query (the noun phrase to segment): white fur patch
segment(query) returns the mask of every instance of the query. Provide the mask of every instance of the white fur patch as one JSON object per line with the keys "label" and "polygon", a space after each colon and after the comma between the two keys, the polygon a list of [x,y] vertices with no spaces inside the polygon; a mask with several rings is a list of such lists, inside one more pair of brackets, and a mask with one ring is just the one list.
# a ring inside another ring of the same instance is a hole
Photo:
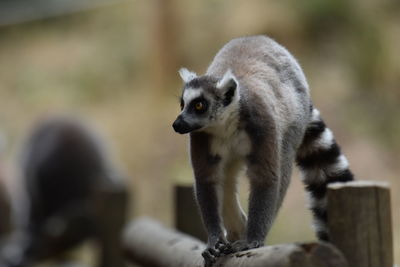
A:
{"label": "white fur patch", "polygon": [[312,112],[312,121],[320,121],[320,112],[316,109],[314,108]]}
{"label": "white fur patch", "polygon": [[202,91],[203,90],[198,89],[188,88],[187,87],[184,91],[183,95],[183,99],[185,103],[188,103],[194,99],[200,96]]}
{"label": "white fur patch", "polygon": [[314,146],[316,147],[314,148],[321,148],[328,149],[333,143],[334,139],[332,131],[328,128],[326,128],[322,134],[316,142]]}
{"label": "white fur patch", "polygon": [[195,72],[189,71],[189,70],[185,68],[181,68],[179,71],[179,73],[183,81],[186,83],[190,82],[192,80],[197,77],[197,74]]}
{"label": "white fur patch", "polygon": [[327,207],[327,197],[324,197],[320,199],[317,199],[312,196],[311,193],[308,192],[307,194],[308,202],[308,208],[313,208],[326,209]]}
{"label": "white fur patch", "polygon": [[233,191],[227,191],[226,188],[224,192],[223,211],[223,218],[224,224],[227,230],[229,235],[234,235],[228,237],[238,240],[236,239],[244,238],[244,234],[246,229],[247,216],[241,207],[237,191],[236,193],[235,188],[228,188]]}
{"label": "white fur patch", "polygon": [[243,157],[249,154],[251,150],[251,142],[248,136],[244,131],[239,131],[228,126],[225,133],[219,133],[213,132],[214,135],[212,139],[211,146],[211,153],[219,155],[226,160],[232,158],[239,157]]}
{"label": "white fur patch", "polygon": [[315,231],[320,232],[329,232],[329,230],[325,222],[323,222],[319,220],[314,220],[313,225],[313,229],[314,227]]}
{"label": "white fur patch", "polygon": [[218,82],[216,87],[219,88],[224,88],[227,84],[229,81],[234,80],[236,84],[238,84],[237,80],[230,69],[228,69],[221,80],[219,81]]}
{"label": "white fur patch", "polygon": [[343,155],[340,155],[337,160],[335,164],[331,165],[327,171],[330,174],[336,174],[341,172],[347,169],[348,169],[349,165],[347,158]]}

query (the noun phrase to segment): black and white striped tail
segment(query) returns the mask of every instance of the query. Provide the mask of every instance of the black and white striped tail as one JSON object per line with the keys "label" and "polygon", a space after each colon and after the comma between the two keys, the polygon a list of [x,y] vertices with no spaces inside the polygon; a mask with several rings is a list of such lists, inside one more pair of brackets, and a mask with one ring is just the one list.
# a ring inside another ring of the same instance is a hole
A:
{"label": "black and white striped tail", "polygon": [[314,108],[312,112],[312,119],[306,131],[302,144],[299,149],[297,154],[296,163],[300,167],[303,177],[303,181],[309,194],[310,202],[310,207],[313,213],[316,232],[319,240],[329,241],[329,231],[327,227],[327,184],[337,182],[345,182],[353,180],[353,175],[349,169],[349,165],[345,156],[341,153],[340,148],[336,142],[332,133],[320,117],[318,110]]}

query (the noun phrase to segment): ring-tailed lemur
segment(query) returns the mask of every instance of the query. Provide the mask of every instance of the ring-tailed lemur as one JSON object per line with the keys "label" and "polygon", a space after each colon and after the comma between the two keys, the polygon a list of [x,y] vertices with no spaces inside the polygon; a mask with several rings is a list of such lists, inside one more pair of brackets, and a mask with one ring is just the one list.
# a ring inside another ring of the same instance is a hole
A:
{"label": "ring-tailed lemur", "polygon": [[[317,109],[313,108],[306,79],[299,65],[292,55],[282,46],[265,36],[255,36],[234,39],[225,45],[214,58],[205,75],[199,76],[183,68],[179,72],[184,82],[181,100],[181,112],[173,124],[174,131],[182,134],[190,133],[190,153],[195,179],[195,194],[208,235],[208,245],[203,254],[207,265],[212,264],[221,253],[227,253],[257,247],[262,245],[282,202],[290,180],[293,162],[296,161],[302,172],[304,183],[309,194],[317,235],[322,240],[329,240],[329,234],[326,224],[326,195],[327,183],[352,180],[353,176],[348,167],[348,163],[335,141],[331,131],[325,125]],[[239,205],[237,189],[237,175],[245,167],[250,184],[248,219]]]}

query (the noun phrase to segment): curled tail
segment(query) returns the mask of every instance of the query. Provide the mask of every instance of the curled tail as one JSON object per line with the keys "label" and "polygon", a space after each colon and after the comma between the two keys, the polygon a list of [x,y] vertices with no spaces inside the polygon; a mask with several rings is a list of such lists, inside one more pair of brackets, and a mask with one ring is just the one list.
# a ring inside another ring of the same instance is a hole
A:
{"label": "curled tail", "polygon": [[329,183],[350,181],[354,179],[352,173],[349,169],[349,165],[346,157],[342,154],[338,145],[335,140],[331,130],[327,127],[321,118],[317,109],[313,108],[312,115],[312,119],[307,128],[301,145],[297,153],[296,162],[301,170],[305,187],[309,195],[310,203],[310,208],[313,213],[315,230],[318,238],[325,241],[329,241],[329,230],[327,226],[327,187]]}

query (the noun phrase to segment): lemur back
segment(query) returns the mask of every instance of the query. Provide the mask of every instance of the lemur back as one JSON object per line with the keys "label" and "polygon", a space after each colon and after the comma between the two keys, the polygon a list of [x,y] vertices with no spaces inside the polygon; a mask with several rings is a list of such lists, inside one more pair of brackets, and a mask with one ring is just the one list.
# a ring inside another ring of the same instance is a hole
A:
{"label": "lemur back", "polygon": [[[264,36],[256,36],[233,39],[219,51],[210,65],[205,75],[200,76],[183,68],[180,73],[185,83],[181,100],[182,111],[174,123],[174,129],[180,133],[190,133],[191,158],[195,179],[195,189],[196,197],[209,237],[207,250],[203,254],[207,265],[211,265],[220,253],[227,253],[257,247],[262,245],[282,202],[287,189],[295,160],[302,170],[304,183],[309,194],[318,237],[328,241],[329,234],[326,224],[326,188],[328,183],[338,181],[347,181],[353,179],[346,159],[340,152],[331,132],[322,121],[317,110],[313,108],[306,79],[298,63],[288,51],[276,42]],[[236,179],[241,169],[245,169],[250,182],[248,221],[238,200]]]}

